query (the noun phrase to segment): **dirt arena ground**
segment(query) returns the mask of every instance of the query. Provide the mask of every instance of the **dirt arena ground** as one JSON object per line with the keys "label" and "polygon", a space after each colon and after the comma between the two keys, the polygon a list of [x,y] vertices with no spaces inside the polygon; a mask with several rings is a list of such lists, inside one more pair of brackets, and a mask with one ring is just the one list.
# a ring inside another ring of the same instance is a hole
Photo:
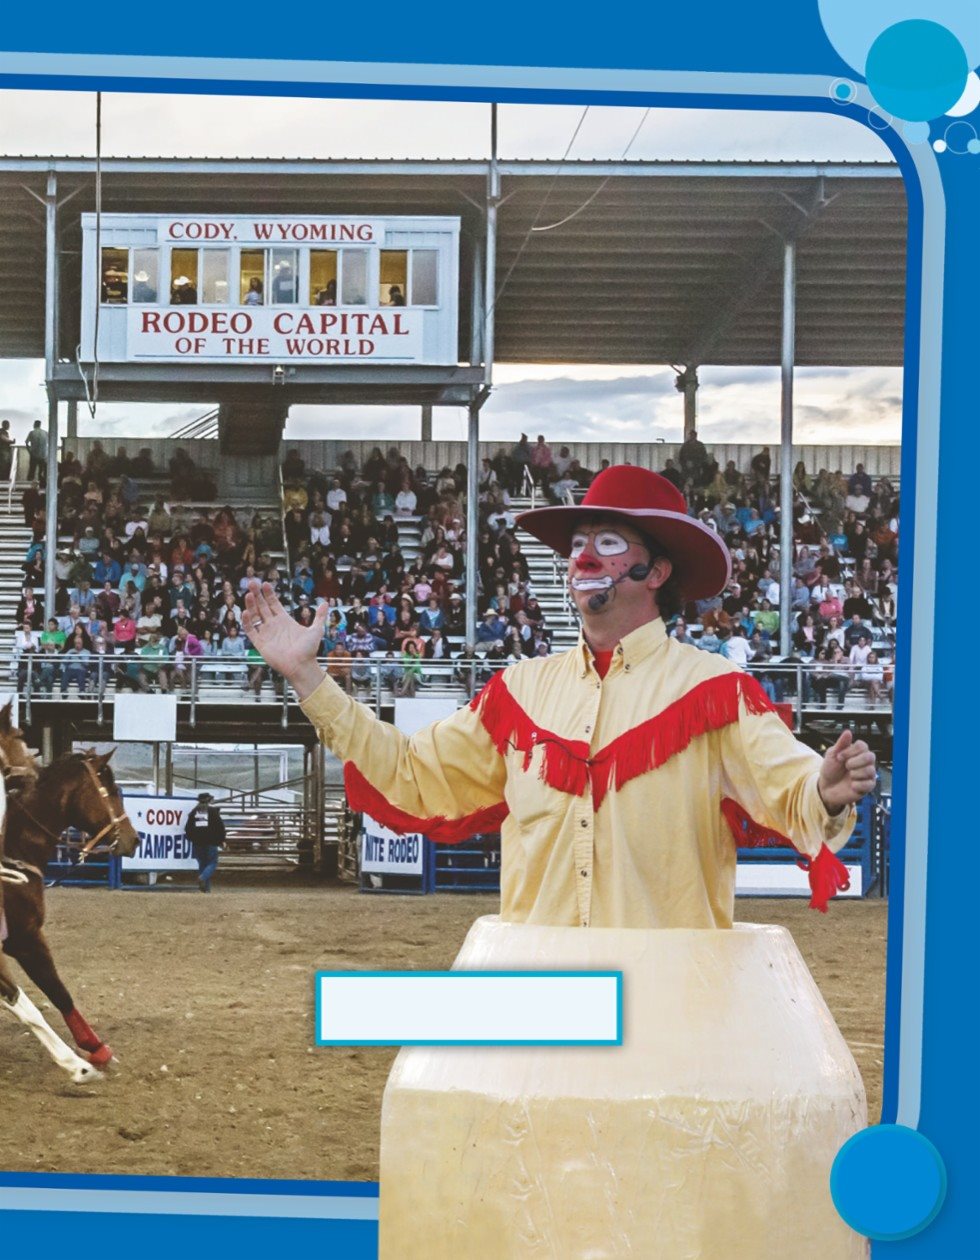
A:
{"label": "dirt arena ground", "polygon": [[[0,1169],[18,1170],[373,1180],[377,1178],[380,1102],[394,1050],[314,1047],[313,974],[318,969],[447,968],[475,917],[497,911],[496,896],[389,897],[360,895],[347,887],[249,886],[235,876],[219,881],[210,898],[195,892],[114,892],[57,888],[49,893],[49,936],[63,975],[81,1010],[112,1045],[121,1062],[98,1087],[73,1087],[13,1019],[0,1013],[0,1092],[3,1098]],[[867,1088],[872,1120],[880,1111],[886,907],[881,901],[837,902],[824,917],[797,900],[740,900],[739,920],[781,924],[791,931],[858,1062]],[[50,1022],[64,1032],[58,1013],[47,1010]]]}

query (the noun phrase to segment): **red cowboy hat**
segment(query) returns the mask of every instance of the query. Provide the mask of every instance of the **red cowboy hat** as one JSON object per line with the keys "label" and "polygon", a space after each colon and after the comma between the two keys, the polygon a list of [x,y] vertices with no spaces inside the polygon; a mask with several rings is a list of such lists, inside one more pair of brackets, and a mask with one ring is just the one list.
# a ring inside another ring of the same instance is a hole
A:
{"label": "red cowboy hat", "polygon": [[594,478],[581,504],[533,509],[516,517],[517,524],[564,556],[569,554],[573,530],[582,520],[614,516],[623,518],[658,544],[671,561],[680,586],[686,599],[710,598],[725,588],[731,576],[731,558],[725,543],[717,533],[688,515],[685,499],[670,481],[653,471],[627,464],[606,468]]}

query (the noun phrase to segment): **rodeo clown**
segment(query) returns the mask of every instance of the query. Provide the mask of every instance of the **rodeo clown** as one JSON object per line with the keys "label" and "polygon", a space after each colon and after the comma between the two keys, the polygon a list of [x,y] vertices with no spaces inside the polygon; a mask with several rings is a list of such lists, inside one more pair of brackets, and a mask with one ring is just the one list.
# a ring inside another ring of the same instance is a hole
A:
{"label": "rodeo clown", "polygon": [[875,756],[846,730],[823,758],[795,739],[755,680],[724,658],[669,639],[664,624],[685,601],[711,597],[726,588],[731,559],[720,537],[687,514],[684,498],[663,476],[634,466],[613,466],[598,474],[580,505],[541,508],[520,515],[519,524],[568,559],[568,584],[583,624],[579,644],[564,654],[518,662],[495,676],[469,705],[408,738],[345,694],[315,662],[327,609],[319,607],[314,625],[303,629],[283,609],[270,586],[254,583],[246,599],[245,626],[271,667],[288,677],[323,742],[343,760],[349,804],[399,833],[416,832],[448,844],[501,829],[501,917],[508,921],[549,925],[642,928],[729,928],[733,918],[737,844],[793,843],[809,866],[813,905],[821,909],[847,878],[834,854],[851,834],[857,803],[875,784]]}

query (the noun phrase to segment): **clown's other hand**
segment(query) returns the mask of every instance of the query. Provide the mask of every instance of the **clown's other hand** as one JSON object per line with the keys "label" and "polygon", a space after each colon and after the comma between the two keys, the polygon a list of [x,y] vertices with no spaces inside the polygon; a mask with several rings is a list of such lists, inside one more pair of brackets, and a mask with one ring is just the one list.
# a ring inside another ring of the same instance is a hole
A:
{"label": "clown's other hand", "polygon": [[851,730],[845,730],[832,748],[825,753],[818,782],[818,792],[829,813],[835,814],[845,807],[858,801],[876,786],[876,757],[863,740],[855,741]]}

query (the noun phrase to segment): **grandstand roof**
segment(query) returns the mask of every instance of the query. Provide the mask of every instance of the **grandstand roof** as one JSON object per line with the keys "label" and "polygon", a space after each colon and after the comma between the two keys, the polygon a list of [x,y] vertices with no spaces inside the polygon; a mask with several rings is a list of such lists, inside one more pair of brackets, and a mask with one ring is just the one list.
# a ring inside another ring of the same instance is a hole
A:
{"label": "grandstand roof", "polygon": [[[902,359],[907,204],[898,167],[885,163],[570,161],[502,161],[498,236],[496,362],[554,363],[770,365],[779,363],[783,240],[797,235],[797,364],[841,366],[897,365]],[[471,253],[482,236],[488,161],[435,161],[104,158],[102,204],[104,212],[450,214],[461,215],[460,360],[469,359]],[[59,356],[73,359],[80,313],[80,214],[95,207],[95,161],[89,157],[0,157],[0,358],[44,357],[44,212],[30,192],[43,196],[48,172],[57,174],[62,281]]]}

